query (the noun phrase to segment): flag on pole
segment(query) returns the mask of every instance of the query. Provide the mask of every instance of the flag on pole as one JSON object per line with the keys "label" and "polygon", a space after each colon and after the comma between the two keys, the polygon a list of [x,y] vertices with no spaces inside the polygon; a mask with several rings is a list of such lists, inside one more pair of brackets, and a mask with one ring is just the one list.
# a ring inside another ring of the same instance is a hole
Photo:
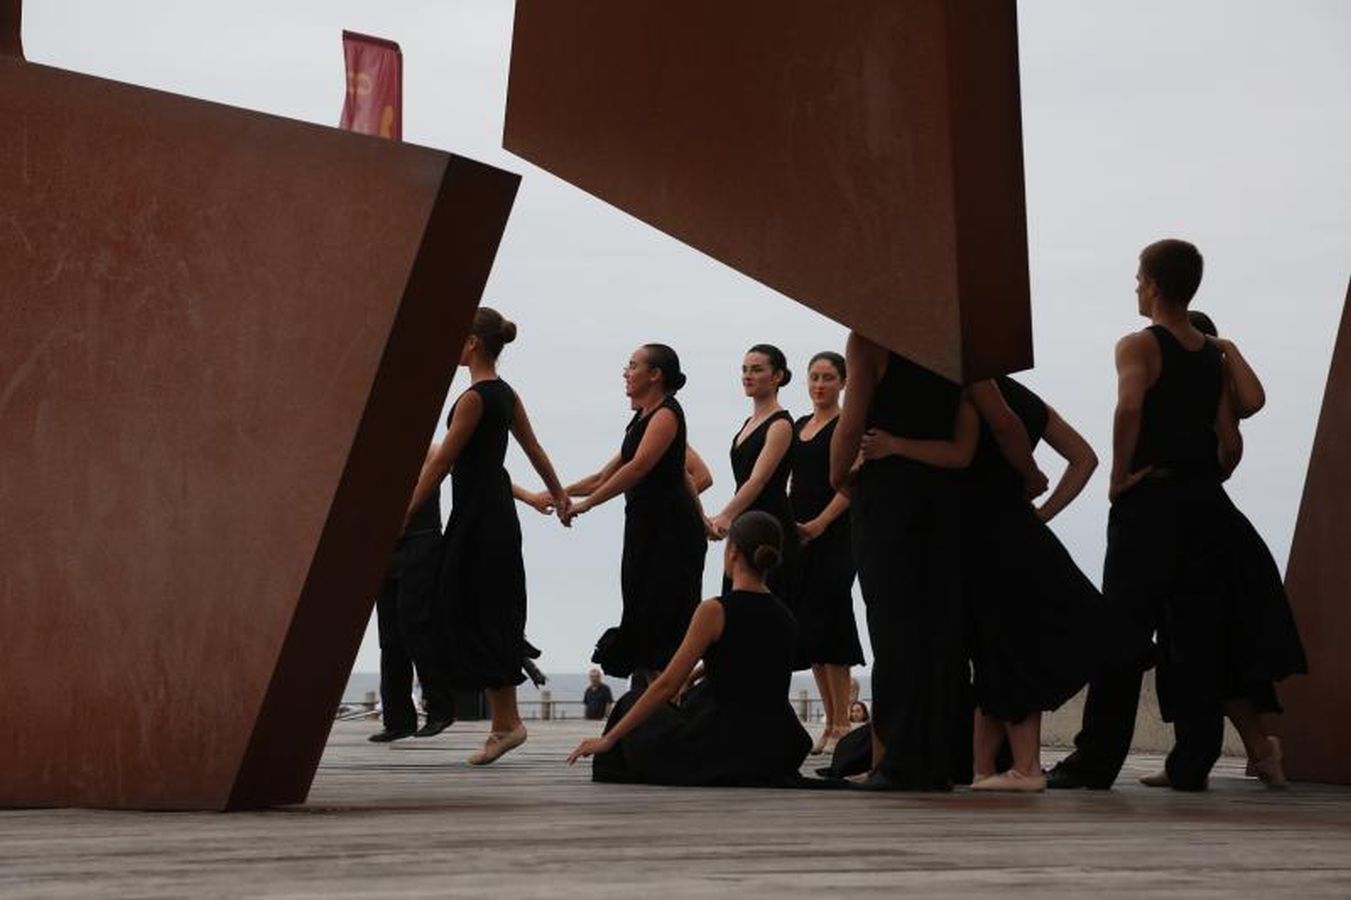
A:
{"label": "flag on pole", "polygon": [[401,141],[402,112],[402,55],[398,44],[387,40],[344,30],[343,41],[347,83],[345,100],[340,121],[340,128]]}

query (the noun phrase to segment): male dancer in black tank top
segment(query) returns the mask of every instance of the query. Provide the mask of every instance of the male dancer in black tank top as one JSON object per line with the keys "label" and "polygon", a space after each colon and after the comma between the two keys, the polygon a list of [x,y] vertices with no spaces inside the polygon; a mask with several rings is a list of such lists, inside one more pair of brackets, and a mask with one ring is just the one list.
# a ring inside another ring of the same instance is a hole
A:
{"label": "male dancer in black tank top", "polygon": [[[1102,591],[1116,632],[1127,639],[1119,658],[1106,666],[1091,684],[1075,752],[1051,770],[1048,787],[1110,789],[1130,749],[1143,671],[1154,663],[1153,632],[1167,624],[1159,644],[1173,647],[1173,659],[1206,658],[1204,643],[1214,620],[1208,614],[1222,557],[1216,511],[1223,495],[1219,485],[1241,455],[1241,439],[1226,406],[1231,402],[1220,351],[1188,322],[1187,307],[1200,283],[1204,262],[1195,247],[1186,241],[1163,240],[1144,248],[1136,280],[1140,314],[1152,319],[1152,327],[1125,337],[1117,344],[1118,398],[1114,421],[1107,552]],[[1183,663],[1169,666],[1176,745],[1165,764],[1173,788],[1201,790],[1222,746],[1223,718],[1211,671]],[[1202,647],[1203,653],[1188,652],[1188,642]]]}

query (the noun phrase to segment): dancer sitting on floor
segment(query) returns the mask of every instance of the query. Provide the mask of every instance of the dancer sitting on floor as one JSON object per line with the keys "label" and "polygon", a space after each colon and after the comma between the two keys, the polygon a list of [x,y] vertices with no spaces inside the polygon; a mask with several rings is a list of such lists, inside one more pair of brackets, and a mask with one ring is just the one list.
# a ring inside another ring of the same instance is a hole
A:
{"label": "dancer sitting on floor", "polygon": [[[780,559],[783,534],[776,518],[757,510],[738,516],[729,531],[723,561],[733,589],[698,606],[680,647],[662,673],[643,692],[629,691],[616,705],[602,737],[582,741],[568,757],[569,764],[594,754],[593,777],[595,781],[713,786],[789,786],[802,780],[798,771],[812,743],[793,711],[788,699],[797,629],[789,609],[765,586],[766,574]],[[683,686],[703,676],[678,707],[672,704]]]}

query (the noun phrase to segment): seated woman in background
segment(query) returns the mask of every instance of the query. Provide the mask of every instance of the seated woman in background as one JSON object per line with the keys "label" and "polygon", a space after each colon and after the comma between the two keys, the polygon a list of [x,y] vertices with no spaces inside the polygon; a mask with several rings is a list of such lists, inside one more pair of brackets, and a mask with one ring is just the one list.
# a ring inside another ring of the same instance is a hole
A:
{"label": "seated woman in background", "polygon": [[[701,602],[680,646],[664,671],[641,694],[630,690],[616,705],[602,737],[582,741],[568,757],[568,764],[594,754],[593,777],[595,781],[710,786],[789,786],[801,780],[799,769],[812,743],[791,708],[788,697],[796,640],[796,625],[789,610],[765,585],[766,573],[780,561],[783,530],[774,516],[757,510],[738,516],[728,532],[723,562],[732,587],[724,596]],[[679,707],[671,704],[685,684],[699,679],[703,680],[689,691]]]}

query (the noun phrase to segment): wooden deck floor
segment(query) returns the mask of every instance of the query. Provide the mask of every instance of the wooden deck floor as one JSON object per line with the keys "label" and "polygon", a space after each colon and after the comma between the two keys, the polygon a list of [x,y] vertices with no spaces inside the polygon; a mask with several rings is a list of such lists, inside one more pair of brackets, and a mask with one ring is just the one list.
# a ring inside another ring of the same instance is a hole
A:
{"label": "wooden deck floor", "polygon": [[1351,790],[1309,786],[1274,793],[1240,777],[1237,761],[1222,762],[1208,794],[1186,795],[1137,787],[1132,777],[1157,766],[1158,757],[1133,757],[1116,791],[1015,797],[979,795],[867,795],[851,792],[674,789],[593,785],[587,767],[566,768],[561,759],[588,724],[536,723],[528,745],[490,769],[472,770],[461,761],[482,738],[483,725],[462,725],[435,739],[378,746],[364,741],[372,725],[337,724],[308,805],[293,809],[247,814],[153,814],[82,811],[0,811],[0,897],[404,897],[599,898],[718,897],[995,896],[1351,896]]}

